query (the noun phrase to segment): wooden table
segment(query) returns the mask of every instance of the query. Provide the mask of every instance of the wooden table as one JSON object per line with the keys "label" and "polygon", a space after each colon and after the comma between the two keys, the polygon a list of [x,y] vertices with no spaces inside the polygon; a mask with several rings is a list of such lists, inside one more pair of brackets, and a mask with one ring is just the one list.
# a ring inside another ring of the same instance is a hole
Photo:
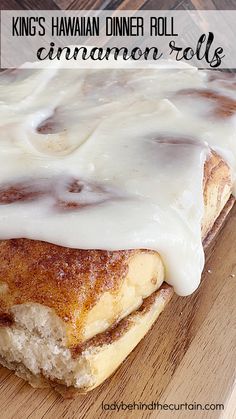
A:
{"label": "wooden table", "polygon": [[74,10],[78,9],[82,10],[99,9],[111,10],[115,9],[126,10],[134,10],[138,9],[149,10],[190,9],[202,9],[206,10],[219,9],[224,10],[236,9],[236,4],[235,0],[39,0],[0,0],[1,10],[16,10],[21,9],[58,10],[63,9]]}
{"label": "wooden table", "polygon": [[[4,368],[0,368],[0,419],[39,419],[43,418],[50,419],[76,419],[101,417],[106,418],[177,418],[207,418],[236,419],[236,371],[236,225],[236,206],[235,206],[224,228],[219,235],[213,248],[204,272],[201,287],[193,295],[183,298],[175,296],[157,321],[153,328],[113,376],[102,385],[86,396],[79,396],[74,400],[64,400],[52,390],[35,390]],[[236,8],[235,1],[201,0],[188,1],[130,0],[41,0],[1,0],[1,9],[51,9],[68,8],[73,9],[106,8],[134,9],[139,8],[152,9],[197,8]],[[102,410],[102,403],[122,402],[127,403],[149,403],[153,402],[166,403],[224,403],[224,411],[172,411],[168,410],[154,411],[129,411],[115,412]]]}

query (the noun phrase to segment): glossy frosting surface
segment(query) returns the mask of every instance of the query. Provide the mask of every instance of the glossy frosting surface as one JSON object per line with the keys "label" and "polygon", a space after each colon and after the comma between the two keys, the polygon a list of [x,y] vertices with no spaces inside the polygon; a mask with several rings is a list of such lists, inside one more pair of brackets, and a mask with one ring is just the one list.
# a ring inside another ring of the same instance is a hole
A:
{"label": "glossy frosting surface", "polygon": [[72,248],[113,250],[139,248],[157,250],[163,259],[167,270],[167,282],[173,285],[177,293],[186,295],[194,291],[199,283],[204,263],[204,256],[201,241],[201,222],[203,214],[203,169],[205,160],[211,148],[221,154],[231,166],[234,177],[236,169],[236,91],[233,79],[211,72],[199,71],[194,68],[167,69],[152,70],[71,70],[54,69],[48,70],[13,70],[2,73],[0,80],[0,239],[22,237],[49,242]]}

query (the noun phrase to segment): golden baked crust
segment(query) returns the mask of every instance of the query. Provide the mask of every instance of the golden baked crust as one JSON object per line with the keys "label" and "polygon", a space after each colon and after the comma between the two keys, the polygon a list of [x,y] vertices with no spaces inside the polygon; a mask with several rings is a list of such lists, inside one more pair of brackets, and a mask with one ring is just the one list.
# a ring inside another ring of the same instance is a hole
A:
{"label": "golden baked crust", "polygon": [[[6,313],[11,306],[31,302],[42,304],[54,309],[57,315],[67,323],[72,323],[76,322],[74,311],[79,312],[80,320],[77,329],[81,328],[87,311],[95,304],[102,294],[110,290],[115,293],[128,270],[128,260],[136,251],[122,251],[114,252],[90,250],[80,250],[60,247],[49,243],[24,239],[0,241],[0,276],[8,287],[8,291],[0,300],[1,311]],[[2,320],[3,312],[0,317]]]}
{"label": "golden baked crust", "polygon": [[[161,260],[157,252],[146,250],[111,251],[89,250],[81,250],[65,248],[48,243],[23,239],[0,241],[0,278],[4,278],[2,285],[7,286],[7,292],[0,294],[0,324],[13,322],[12,316],[8,310],[13,306],[28,303],[37,303],[51,308],[65,323],[67,328],[68,346],[74,346],[80,341],[90,337],[95,333],[107,328],[122,317],[123,312],[129,313],[142,303],[142,299],[157,289],[164,280],[164,268]],[[135,272],[138,267],[144,269],[143,279],[144,284],[138,288],[139,273],[135,279]],[[129,301],[124,292],[135,289],[136,295],[131,294]],[[107,325],[99,329],[98,320],[107,320]],[[102,318],[100,314],[101,310],[103,315],[107,314],[107,319]],[[148,267],[142,267],[146,263]]]}
{"label": "golden baked crust", "polygon": [[[67,346],[73,348],[97,334],[104,331],[140,306],[143,300],[160,287],[164,280],[164,267],[160,256],[156,251],[142,250],[111,251],[91,250],[80,250],[67,248],[44,242],[25,239],[15,239],[0,241],[0,285],[5,292],[0,292],[0,325],[9,326],[15,322],[10,308],[15,306],[30,303],[36,303],[51,308],[63,322],[66,328]],[[202,237],[206,237],[230,196],[232,187],[232,180],[228,165],[213,151],[205,163],[204,176],[204,216],[202,222]],[[142,284],[142,290],[138,289]]]}
{"label": "golden baked crust", "polygon": [[[97,386],[113,373],[148,331],[173,295],[173,288],[164,283],[164,267],[160,256],[156,251],[140,250],[118,251],[80,250],[70,249],[43,242],[24,239],[0,241],[0,309],[0,362],[36,387],[52,386],[65,396],[72,396],[75,392],[84,393]],[[229,166],[213,151],[205,163],[203,187],[204,191],[204,214],[202,222],[202,236],[207,245],[235,201],[231,196],[232,182]],[[126,290],[135,289],[144,282],[145,286],[137,292],[139,298],[129,297],[124,303],[122,295],[130,294]],[[90,313],[94,313],[95,327],[90,335],[83,332],[89,324]],[[98,308],[110,319],[102,330],[97,320],[101,320]],[[112,310],[106,311],[105,301],[112,303]],[[120,300],[127,311],[120,310]]]}

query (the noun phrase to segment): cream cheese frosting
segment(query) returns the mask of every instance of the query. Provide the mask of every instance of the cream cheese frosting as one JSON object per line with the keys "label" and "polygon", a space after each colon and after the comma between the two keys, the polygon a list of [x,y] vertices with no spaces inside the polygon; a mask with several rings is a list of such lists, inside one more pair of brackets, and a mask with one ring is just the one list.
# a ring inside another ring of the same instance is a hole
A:
{"label": "cream cheese frosting", "polygon": [[[179,295],[187,295],[193,292],[199,284],[204,262],[204,255],[201,240],[201,222],[203,214],[203,167],[210,149],[214,149],[224,157],[230,165],[234,178],[236,170],[236,119],[233,108],[236,97],[225,78],[209,77],[209,72],[186,66],[176,69],[168,68],[115,70],[67,69],[23,69],[7,71],[0,76],[0,185],[12,186],[12,197],[4,199],[0,205],[0,239],[25,238],[45,241],[73,248],[114,250],[136,248],[153,249],[159,252],[166,266],[166,279]],[[228,100],[231,111],[226,114],[222,112],[222,96]]]}

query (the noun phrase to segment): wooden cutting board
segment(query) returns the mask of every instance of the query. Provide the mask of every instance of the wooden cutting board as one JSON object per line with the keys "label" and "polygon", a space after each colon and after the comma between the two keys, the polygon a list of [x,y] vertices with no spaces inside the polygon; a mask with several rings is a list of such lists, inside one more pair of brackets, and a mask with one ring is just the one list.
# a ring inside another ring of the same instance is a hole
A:
{"label": "wooden cutting board", "polygon": [[[73,400],[64,400],[52,390],[36,390],[4,368],[0,368],[0,419],[37,419],[42,418],[51,419],[76,419],[101,417],[106,418],[176,418],[198,418],[231,419],[236,418],[236,298],[236,205],[235,205],[223,229],[218,235],[213,247],[204,272],[201,287],[190,297],[174,297],[161,315],[152,329],[126,360],[116,373],[101,386],[85,396],[79,396]],[[203,405],[210,403],[224,404],[224,410],[213,411],[199,410],[183,411],[157,410],[116,411],[102,410],[102,404],[122,403],[145,403],[158,402],[164,404],[199,403]]]}

